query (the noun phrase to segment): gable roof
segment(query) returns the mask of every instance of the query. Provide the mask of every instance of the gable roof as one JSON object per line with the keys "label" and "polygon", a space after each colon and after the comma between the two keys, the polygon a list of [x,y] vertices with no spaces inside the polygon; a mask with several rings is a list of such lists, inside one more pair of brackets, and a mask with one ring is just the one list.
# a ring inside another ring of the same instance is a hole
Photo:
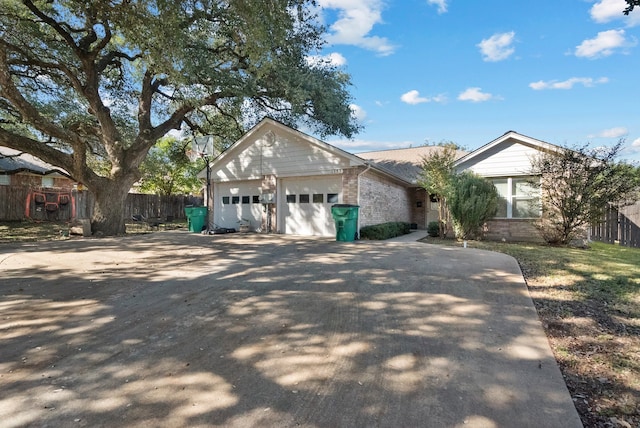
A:
{"label": "gable roof", "polygon": [[58,173],[70,178],[69,174],[63,170],[43,161],[40,159],[30,154],[6,147],[0,146],[0,172],[8,174],[13,174],[21,172],[27,172],[40,175],[45,175]]}
{"label": "gable roof", "polygon": [[[433,153],[444,149],[439,146],[421,146],[411,148],[376,151],[358,153],[357,156],[362,158],[388,170],[410,182],[415,184],[422,168],[423,159]],[[458,150],[456,154],[456,159],[464,156],[466,152]]]}
{"label": "gable roof", "polygon": [[563,148],[559,146],[542,141],[516,132],[511,130],[499,137],[462,157],[457,160],[454,165],[458,166],[468,161],[473,159],[499,145],[509,140],[515,140],[521,143],[542,151],[557,151]]}
{"label": "gable roof", "polygon": [[[413,184],[416,181],[409,179],[393,170],[348,152],[330,144],[281,123],[271,118],[266,117],[244,134],[242,137],[212,160],[210,166],[214,169],[217,164],[221,164],[228,158],[234,156],[236,150],[249,140],[256,137],[266,128],[275,128],[279,133],[291,135],[319,149],[348,160],[350,166],[366,166],[384,175],[409,185]],[[204,179],[203,171],[197,175]]]}

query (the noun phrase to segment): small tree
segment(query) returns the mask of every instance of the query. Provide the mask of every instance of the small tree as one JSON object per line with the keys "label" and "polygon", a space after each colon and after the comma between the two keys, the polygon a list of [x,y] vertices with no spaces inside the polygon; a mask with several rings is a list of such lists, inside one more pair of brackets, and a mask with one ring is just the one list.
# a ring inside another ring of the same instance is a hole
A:
{"label": "small tree", "polygon": [[482,235],[482,228],[485,223],[496,214],[499,196],[496,188],[493,183],[486,179],[469,172],[465,172],[456,176],[454,180],[455,185],[449,199],[449,210],[450,210],[457,236],[463,239],[469,239],[480,238]]}
{"label": "small tree", "polygon": [[423,157],[422,162],[422,169],[418,178],[418,184],[425,189],[430,196],[436,198],[439,204],[438,210],[439,226],[439,236],[446,239],[449,221],[449,213],[447,207],[447,199],[451,193],[454,174],[454,164],[457,152],[457,146],[452,143],[443,145],[440,149],[432,151],[428,156]]}
{"label": "small tree", "polygon": [[142,175],[140,189],[146,193],[153,193],[161,195],[186,194],[198,192],[202,186],[197,174],[205,167],[204,159],[199,159],[195,162],[190,161],[185,152],[187,143],[179,141],[173,137],[164,137],[150,150],[140,169]]}
{"label": "small tree", "polygon": [[579,231],[590,224],[600,221],[605,207],[610,203],[620,207],[635,202],[640,194],[640,175],[637,168],[628,164],[615,161],[623,146],[625,140],[621,140],[611,148],[590,149],[586,146],[556,151],[544,152],[532,159],[532,173],[541,176],[540,182],[531,184],[542,187],[542,218],[539,226],[543,237],[548,243],[567,244],[578,235]]}

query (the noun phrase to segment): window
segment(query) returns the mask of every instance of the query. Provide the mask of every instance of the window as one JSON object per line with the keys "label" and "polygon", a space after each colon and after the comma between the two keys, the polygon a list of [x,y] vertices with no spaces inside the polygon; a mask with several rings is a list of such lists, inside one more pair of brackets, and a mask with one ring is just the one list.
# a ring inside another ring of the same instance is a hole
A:
{"label": "window", "polygon": [[239,204],[240,200],[240,197],[238,196],[232,196],[232,204]]}
{"label": "window", "polygon": [[230,202],[230,198],[229,196],[226,196],[222,197],[222,204],[224,205],[228,205]]}
{"label": "window", "polygon": [[54,186],[54,178],[52,177],[42,177],[41,182],[41,186],[45,188],[53,188]]}
{"label": "window", "polygon": [[248,196],[242,196],[242,204],[249,204],[250,200],[250,197]]}
{"label": "window", "polygon": [[256,203],[254,204],[260,203],[260,197],[259,195],[256,195],[252,196],[252,203]]}
{"label": "window", "polygon": [[522,177],[510,178],[498,178],[491,180],[498,191],[499,197],[498,209],[495,218],[535,218],[540,217],[541,211],[539,193],[539,188],[531,183],[532,177]]}
{"label": "window", "polygon": [[310,199],[309,194],[301,194],[299,197],[299,203],[309,203],[310,201]]}
{"label": "window", "polygon": [[289,203],[295,203],[296,201],[296,195],[294,194],[292,195],[286,195],[286,202]]}
{"label": "window", "polygon": [[327,203],[338,203],[338,194],[334,193],[328,193],[327,196]]}
{"label": "window", "polygon": [[5,174],[1,174],[0,177],[0,185],[10,185],[10,177],[12,176]]}
{"label": "window", "polygon": [[512,213],[514,218],[533,218],[540,217],[541,211],[539,193],[539,189],[531,183],[531,178],[514,178],[512,181]]}
{"label": "window", "polygon": [[324,201],[324,194],[313,194],[313,203],[323,203]]}

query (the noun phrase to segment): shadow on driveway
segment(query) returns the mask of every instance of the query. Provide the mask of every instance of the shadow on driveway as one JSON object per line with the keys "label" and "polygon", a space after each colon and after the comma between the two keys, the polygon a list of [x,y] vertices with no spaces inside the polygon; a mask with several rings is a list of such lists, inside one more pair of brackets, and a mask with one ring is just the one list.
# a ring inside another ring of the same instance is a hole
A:
{"label": "shadow on driveway", "polygon": [[326,239],[265,235],[198,235],[178,231],[111,239],[69,241],[0,246],[0,412],[3,426],[242,426],[369,427],[450,426],[483,427],[513,426],[577,427],[581,425],[541,327],[515,260],[502,254],[413,243],[358,242],[342,243]]}

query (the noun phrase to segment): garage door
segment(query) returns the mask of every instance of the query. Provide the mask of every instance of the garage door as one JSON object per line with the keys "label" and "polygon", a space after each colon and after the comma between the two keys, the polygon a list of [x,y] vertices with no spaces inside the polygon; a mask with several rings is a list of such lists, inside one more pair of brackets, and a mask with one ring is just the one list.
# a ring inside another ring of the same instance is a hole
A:
{"label": "garage door", "polygon": [[225,183],[217,183],[214,192],[215,197],[214,212],[214,222],[217,227],[234,228],[239,231],[240,221],[243,219],[249,221],[250,225],[250,230],[254,231],[260,229],[262,221],[262,205],[260,204],[261,184],[260,180],[254,180],[250,181]]}
{"label": "garage door", "polygon": [[331,205],[339,203],[342,184],[341,176],[324,177],[287,179],[282,181],[282,190],[284,194],[279,206],[283,214],[280,218],[284,225],[284,233],[302,235],[329,236],[335,235],[335,227],[331,212]]}

